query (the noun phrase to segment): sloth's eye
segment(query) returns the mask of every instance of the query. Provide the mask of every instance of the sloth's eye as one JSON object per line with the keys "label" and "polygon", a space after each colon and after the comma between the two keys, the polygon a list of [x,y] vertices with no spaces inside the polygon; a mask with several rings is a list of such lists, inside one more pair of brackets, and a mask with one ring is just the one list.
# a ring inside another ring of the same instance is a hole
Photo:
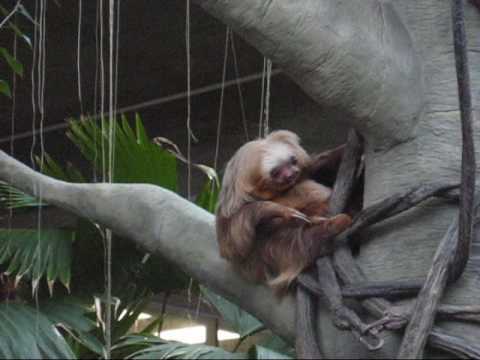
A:
{"label": "sloth's eye", "polygon": [[297,158],[295,156],[291,156],[290,158],[290,162],[292,165],[296,165],[298,162]]}

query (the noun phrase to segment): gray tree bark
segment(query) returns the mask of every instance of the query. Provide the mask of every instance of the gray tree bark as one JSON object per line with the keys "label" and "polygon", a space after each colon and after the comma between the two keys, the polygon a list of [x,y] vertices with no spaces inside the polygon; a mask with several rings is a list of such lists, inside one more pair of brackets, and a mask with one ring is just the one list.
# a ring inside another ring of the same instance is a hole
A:
{"label": "gray tree bark", "polygon": [[[245,0],[239,1],[217,0],[195,0],[204,9],[230,26],[286,71],[303,89],[327,110],[322,115],[344,120],[359,130],[366,140],[366,177],[364,201],[367,206],[412,186],[432,182],[458,182],[460,165],[460,128],[450,16],[449,0],[360,0],[341,1],[325,0]],[[294,298],[286,297],[279,303],[265,287],[244,282],[217,253],[212,216],[170,192],[149,185],[96,185],[70,184],[54,180],[36,173],[0,152],[0,178],[32,194],[41,195],[45,200],[110,227],[117,232],[127,235],[150,251],[160,253],[184,268],[188,273],[257,316],[277,333],[294,342]],[[432,200],[412,210],[371,228],[366,235],[369,240],[362,248],[356,260],[371,281],[418,277],[426,275],[439,241],[458,210],[446,201]],[[386,346],[376,353],[370,353],[349,333],[336,330],[325,311],[321,311],[318,322],[322,349],[327,357],[393,357],[396,353],[400,339],[396,333],[386,333]],[[470,260],[462,277],[447,293],[445,301],[451,304],[475,304],[480,296],[479,246],[474,244]],[[480,70],[474,64],[480,63],[480,13],[468,3],[466,9],[474,109],[480,99]],[[480,328],[471,324],[450,322],[438,324],[475,342],[480,337]]]}

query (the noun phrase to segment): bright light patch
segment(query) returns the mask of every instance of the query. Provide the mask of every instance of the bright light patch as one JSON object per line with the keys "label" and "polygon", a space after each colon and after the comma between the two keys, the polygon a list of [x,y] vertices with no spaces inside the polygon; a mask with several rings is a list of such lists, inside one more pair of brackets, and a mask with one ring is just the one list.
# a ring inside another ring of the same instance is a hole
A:
{"label": "bright light patch", "polygon": [[241,336],[237,333],[232,332],[224,330],[218,330],[217,333],[217,337],[218,341],[223,341],[228,340],[239,339],[240,337]]}
{"label": "bright light patch", "polygon": [[[142,313],[144,312],[140,313],[137,319],[138,320],[146,320],[151,318],[153,316],[147,313]],[[118,319],[121,320],[127,315],[127,311],[128,310],[124,309],[123,310],[120,314]]]}
{"label": "bright light patch", "polygon": [[159,336],[163,339],[171,341],[177,341],[189,344],[200,344],[206,342],[206,326],[194,326],[190,327],[178,329],[161,331]]}
{"label": "bright light patch", "polygon": [[123,310],[120,314],[118,318],[120,320],[122,320],[127,314],[127,309],[123,309]]}
{"label": "bright light patch", "polygon": [[152,315],[151,315],[147,313],[143,313],[143,312],[139,314],[138,319],[139,320],[146,320],[152,318]]}

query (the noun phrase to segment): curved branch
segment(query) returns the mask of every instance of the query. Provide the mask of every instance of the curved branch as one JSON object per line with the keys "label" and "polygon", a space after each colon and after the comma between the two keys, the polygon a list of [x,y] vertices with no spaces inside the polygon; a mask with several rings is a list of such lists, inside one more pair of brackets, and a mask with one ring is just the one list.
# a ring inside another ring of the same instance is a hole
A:
{"label": "curved branch", "polygon": [[[475,186],[475,169],[476,169],[472,123],[471,98],[466,39],[465,31],[464,6],[462,0],[452,0],[452,18],[456,68],[459,96],[462,131],[462,151],[461,174],[460,209],[459,219],[451,226],[438,248],[425,282],[418,296],[413,313],[405,332],[397,358],[410,358],[422,356],[427,339],[428,334],[433,326],[438,304],[445,290],[448,280],[455,281],[461,276],[468,261],[473,232],[473,217]],[[478,207],[478,197],[475,202]]]}
{"label": "curved branch", "polygon": [[423,103],[422,76],[420,62],[414,51],[410,37],[391,5],[384,1],[374,0],[353,1],[315,0],[292,1],[288,0],[248,0],[236,1],[214,0],[193,0],[209,13],[229,26],[282,68],[305,92],[327,109],[326,113],[340,115],[360,131],[370,144],[381,145],[405,140],[411,133]]}
{"label": "curved branch", "polygon": [[9,182],[22,191],[41,198],[50,204],[69,210],[78,215],[111,228],[115,232],[125,235],[152,253],[158,253],[179,266],[192,276],[221,295],[233,301],[260,319],[272,330],[292,343],[295,336],[294,324],[295,312],[294,299],[290,296],[285,296],[280,302],[267,287],[246,282],[233,270],[229,263],[219,257],[215,234],[213,215],[171,192],[156,186],[143,184],[74,184],[56,180],[36,172],[0,151],[0,179]]}

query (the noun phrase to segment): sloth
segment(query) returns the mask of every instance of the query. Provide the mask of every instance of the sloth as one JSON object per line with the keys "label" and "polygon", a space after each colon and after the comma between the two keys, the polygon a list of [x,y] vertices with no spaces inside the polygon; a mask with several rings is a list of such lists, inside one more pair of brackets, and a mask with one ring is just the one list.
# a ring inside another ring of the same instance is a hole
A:
{"label": "sloth", "polygon": [[[346,214],[340,214],[332,217],[328,217],[328,203],[331,192],[331,188],[312,180],[314,162],[301,146],[297,135],[287,130],[279,130],[271,133],[265,138],[248,142],[238,149],[226,166],[216,212],[216,225],[217,239],[221,256],[233,264],[245,278],[254,282],[267,283],[279,295],[284,294],[299,274],[319,257],[330,254],[333,250],[333,237],[351,225],[351,217]],[[343,148],[339,148],[316,160],[324,163],[340,161]]]}

